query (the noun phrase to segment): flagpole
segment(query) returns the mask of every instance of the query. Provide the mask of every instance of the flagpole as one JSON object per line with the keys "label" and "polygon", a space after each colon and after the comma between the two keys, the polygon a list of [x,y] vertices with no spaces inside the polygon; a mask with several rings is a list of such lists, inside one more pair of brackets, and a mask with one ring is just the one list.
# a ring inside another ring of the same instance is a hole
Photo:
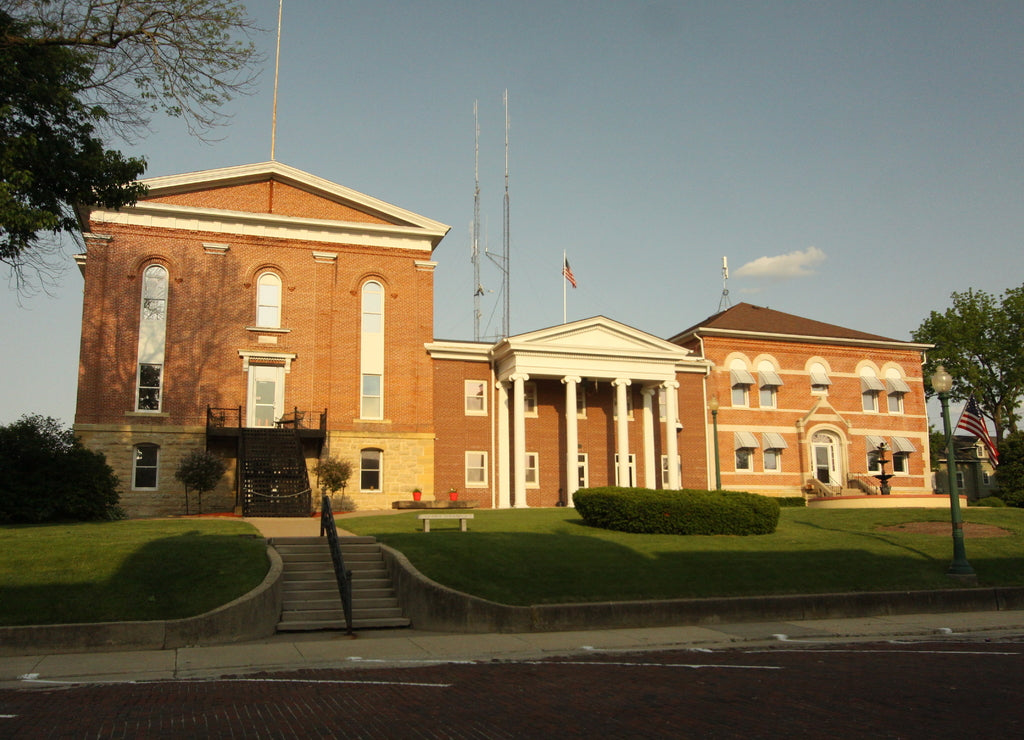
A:
{"label": "flagpole", "polygon": [[564,273],[565,266],[567,261],[567,255],[565,250],[563,250],[563,254],[562,277],[561,281],[563,286],[563,325],[567,323],[567,286],[566,288],[567,279]]}

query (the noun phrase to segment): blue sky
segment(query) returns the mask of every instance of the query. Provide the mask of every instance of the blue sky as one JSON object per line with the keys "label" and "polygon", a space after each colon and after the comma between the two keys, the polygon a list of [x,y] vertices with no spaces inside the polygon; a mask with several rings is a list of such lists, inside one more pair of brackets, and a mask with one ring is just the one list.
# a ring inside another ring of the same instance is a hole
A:
{"label": "blue sky", "polygon": [[[1024,4],[1017,2],[566,2],[474,2],[285,0],[276,153],[277,160],[453,226],[437,250],[435,335],[447,339],[473,339],[473,286],[469,232],[473,212],[474,100],[479,101],[482,246],[501,253],[505,153],[503,91],[508,88],[510,128],[511,331],[516,334],[562,321],[561,256],[565,249],[580,287],[568,293],[569,320],[601,314],[666,338],[719,310],[722,256],[728,256],[730,298],[904,340],[932,310],[945,310],[952,292],[972,288],[997,293],[1024,283],[1024,52]],[[2,293],[0,424],[30,412],[74,420],[82,280],[69,258],[69,268],[55,297],[18,298],[10,289]],[[261,161],[270,157],[274,32],[256,39],[268,56],[257,94],[231,103],[232,122],[212,145],[190,139],[178,121],[158,119],[150,136],[126,148],[147,158],[149,177]],[[500,331],[500,275],[484,260],[483,334]],[[276,26],[277,0],[247,2],[251,14],[268,30]]]}

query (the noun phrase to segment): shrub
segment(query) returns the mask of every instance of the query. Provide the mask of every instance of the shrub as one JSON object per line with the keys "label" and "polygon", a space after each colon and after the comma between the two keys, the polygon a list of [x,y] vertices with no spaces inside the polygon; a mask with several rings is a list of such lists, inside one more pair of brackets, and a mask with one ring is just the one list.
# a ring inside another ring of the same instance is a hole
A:
{"label": "shrub", "polygon": [[614,487],[580,489],[574,496],[575,507],[587,524],[602,528],[635,533],[708,535],[727,534],[737,535],[770,534],[776,530],[780,509],[778,502],[771,498],[744,492],[689,490],[670,491]]}
{"label": "shrub", "polygon": [[33,523],[68,520],[109,520],[123,518],[125,513],[119,506],[118,480],[102,454],[86,449],[69,428],[65,428],[55,419],[38,415],[27,415],[12,424],[0,427],[0,514],[0,523]]}
{"label": "shrub", "polygon": [[989,496],[980,499],[975,502],[969,502],[969,506],[990,507],[1006,507],[1006,503],[1001,498],[994,496]]}
{"label": "shrub", "polygon": [[773,499],[778,502],[780,507],[786,507],[801,508],[806,507],[807,503],[805,497],[801,496],[794,496],[792,497],[777,497]]}

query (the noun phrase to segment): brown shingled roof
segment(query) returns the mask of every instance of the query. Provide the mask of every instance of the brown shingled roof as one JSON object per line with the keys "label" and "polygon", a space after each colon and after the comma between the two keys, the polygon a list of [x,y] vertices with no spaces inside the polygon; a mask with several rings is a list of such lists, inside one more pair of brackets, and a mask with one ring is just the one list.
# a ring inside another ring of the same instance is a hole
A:
{"label": "brown shingled roof", "polygon": [[897,342],[902,341],[809,319],[767,308],[746,303],[740,303],[735,306],[713,315],[677,335],[673,339],[682,337],[700,330],[726,330],[759,333],[768,333],[815,337],[874,341]]}

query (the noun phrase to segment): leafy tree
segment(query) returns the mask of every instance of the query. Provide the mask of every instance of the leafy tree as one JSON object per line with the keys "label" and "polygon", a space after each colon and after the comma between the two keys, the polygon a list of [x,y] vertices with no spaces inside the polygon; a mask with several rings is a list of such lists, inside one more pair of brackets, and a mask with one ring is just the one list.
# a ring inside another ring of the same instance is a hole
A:
{"label": "leafy tree", "polygon": [[199,514],[202,510],[202,494],[214,489],[223,476],[227,468],[225,461],[218,456],[204,449],[198,449],[192,451],[182,458],[175,473],[175,478],[185,486],[186,513],[188,513],[188,498],[190,489],[198,493]]}
{"label": "leafy tree", "polygon": [[57,263],[51,258],[60,251],[40,241],[40,233],[75,232],[74,204],[118,207],[135,202],[145,191],[134,180],[144,171],[145,162],[105,147],[103,133],[131,140],[147,132],[151,115],[159,112],[183,118],[190,132],[202,138],[227,119],[219,107],[237,93],[251,91],[260,58],[248,37],[256,29],[240,3],[229,0],[167,0],[157,3],[140,0],[0,0],[0,179],[0,260],[10,266],[20,288],[26,285],[25,269],[33,269],[41,277],[51,274]]}
{"label": "leafy tree", "polygon": [[102,454],[86,449],[69,428],[64,428],[56,419],[35,415],[26,415],[14,423],[0,427],[0,509],[0,523],[31,523],[68,520],[106,520],[122,518],[124,514],[119,505],[118,480]]}
{"label": "leafy tree", "polygon": [[934,344],[935,348],[929,352],[924,372],[927,378],[939,364],[945,366],[955,380],[950,397],[963,402],[973,394],[983,413],[993,421],[997,443],[1009,432],[1016,431],[1020,416],[1016,411],[1024,394],[1024,352],[1020,339],[1024,330],[1024,286],[1007,290],[1001,297],[974,290],[952,294],[952,306],[943,313],[933,311],[912,335],[915,341]]}
{"label": "leafy tree", "polygon": [[320,460],[314,470],[322,486],[328,489],[332,495],[346,486],[352,472],[352,466],[350,462],[336,458],[325,458]]}
{"label": "leafy tree", "polygon": [[996,475],[996,480],[999,486],[999,497],[1009,505],[1017,507],[1024,507],[1024,432],[1015,432],[1008,435],[999,446],[1000,457]]}

